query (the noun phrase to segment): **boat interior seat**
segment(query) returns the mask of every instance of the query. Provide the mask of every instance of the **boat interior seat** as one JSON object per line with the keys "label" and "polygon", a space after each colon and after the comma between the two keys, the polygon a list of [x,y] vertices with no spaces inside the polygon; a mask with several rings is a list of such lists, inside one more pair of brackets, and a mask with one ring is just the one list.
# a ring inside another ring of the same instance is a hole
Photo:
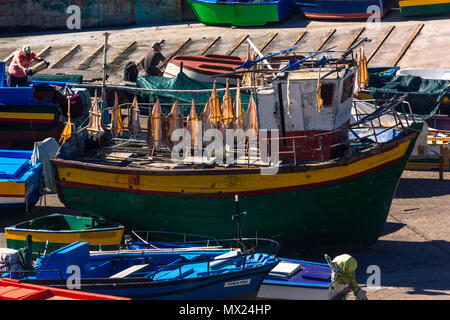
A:
{"label": "boat interior seat", "polygon": [[134,265],[113,275],[108,278],[124,278],[133,274],[149,266],[149,264],[141,264],[139,265]]}

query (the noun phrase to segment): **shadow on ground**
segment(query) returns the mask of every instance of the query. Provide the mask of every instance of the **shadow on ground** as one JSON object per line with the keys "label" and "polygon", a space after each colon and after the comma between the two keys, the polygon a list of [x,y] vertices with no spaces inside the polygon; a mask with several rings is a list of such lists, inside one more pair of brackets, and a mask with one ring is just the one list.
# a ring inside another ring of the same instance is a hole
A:
{"label": "shadow on ground", "polygon": [[394,198],[399,199],[420,198],[424,198],[440,196],[444,196],[450,194],[450,180],[428,179],[406,178],[401,178]]}

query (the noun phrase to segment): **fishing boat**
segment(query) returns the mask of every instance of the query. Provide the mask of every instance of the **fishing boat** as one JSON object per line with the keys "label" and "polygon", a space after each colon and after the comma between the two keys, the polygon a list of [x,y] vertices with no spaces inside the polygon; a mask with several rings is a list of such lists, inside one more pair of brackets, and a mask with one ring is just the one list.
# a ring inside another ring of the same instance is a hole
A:
{"label": "fishing boat", "polygon": [[32,159],[33,151],[25,150],[0,150],[0,210],[5,211],[12,209],[16,209],[30,211],[40,198],[40,178],[42,170],[42,163],[37,163],[33,164]]}
{"label": "fishing boat", "polygon": [[210,248],[183,250],[150,250],[103,252],[89,252],[89,244],[84,242],[76,242],[37,259],[36,266],[31,270],[19,270],[8,274],[13,278],[18,278],[24,282],[58,288],[67,288],[71,267],[79,266],[80,278],[77,290],[88,292],[125,297],[136,299],[193,300],[202,299],[250,298],[255,297],[263,279],[274,266],[279,262],[274,254],[242,251],[238,248],[233,250],[214,247]]}
{"label": "fishing boat", "polygon": [[[66,119],[68,107],[68,96],[59,91],[64,89],[68,83],[56,81],[44,81],[40,80],[32,81],[29,86],[21,87],[7,87],[4,80],[0,79],[0,144],[9,148],[16,145],[21,146],[32,147],[34,142],[41,141],[49,137],[59,139],[64,127]],[[70,97],[71,111],[71,117],[74,124],[78,121],[83,122],[84,109],[85,103],[90,103],[90,97],[82,99],[80,92],[86,93],[86,89],[76,89]],[[0,62],[0,74],[4,74],[5,63]]]}
{"label": "fishing boat", "polygon": [[290,0],[256,1],[252,0],[188,0],[195,14],[199,21],[206,25],[213,25],[230,24],[236,26],[261,26],[273,22],[278,22],[282,21],[291,15],[295,8],[294,2]]}
{"label": "fishing boat", "polygon": [[[71,160],[53,159],[59,199],[68,207],[83,213],[122,223],[134,229],[208,234],[217,238],[228,238],[235,230],[227,209],[238,194],[243,209],[253,215],[243,218],[248,234],[275,239],[285,245],[297,245],[337,246],[342,248],[367,247],[374,243],[382,232],[397,185],[422,126],[420,121],[396,123],[389,127],[375,128],[370,123],[389,113],[395,113],[396,120],[404,118],[404,113],[396,113],[403,106],[407,109],[404,95],[374,102],[375,112],[350,123],[353,107],[360,102],[353,98],[354,82],[358,69],[352,59],[347,59],[347,53],[336,52],[336,60],[305,58],[296,62],[291,60],[287,67],[270,73],[270,83],[263,84],[250,101],[246,111],[244,124],[236,117],[235,126],[250,133],[256,131],[260,134],[250,146],[250,138],[241,146],[218,148],[215,155],[207,152],[210,139],[203,150],[197,139],[197,149],[205,151],[196,157],[195,153],[181,153],[173,160],[174,151],[155,144],[149,146],[147,137],[163,137],[161,128],[153,123],[140,139],[114,140],[93,153]],[[211,111],[205,120],[216,121],[217,128],[229,124]],[[219,110],[213,88],[208,110]],[[191,126],[192,138],[200,135],[199,129]],[[234,103],[238,115],[243,115],[238,104]],[[157,109],[153,120],[162,119]],[[181,150],[189,150],[196,142],[191,140],[192,144]],[[190,119],[196,118],[192,107]],[[233,105],[227,100],[225,106]]]}
{"label": "fishing boat", "polygon": [[242,74],[239,74],[223,77],[217,75],[233,72],[234,69],[245,62],[242,58],[234,56],[220,55],[216,55],[208,54],[210,55],[198,56],[176,56],[169,61],[164,73],[164,77],[174,77],[182,71],[190,78],[200,82],[212,82],[217,81],[217,83],[226,84],[227,79],[231,85],[236,85],[237,79],[242,79]]}
{"label": "fishing boat", "polygon": [[121,244],[124,230],[124,226],[116,223],[106,221],[102,219],[77,216],[55,213],[30,220],[5,228],[5,235],[7,247],[18,250],[24,247],[28,235],[32,235],[33,244],[32,251],[35,256],[42,254],[44,251],[51,252],[68,244],[78,241],[83,241],[88,242],[92,249],[100,250],[116,249]]}
{"label": "fishing boat", "polygon": [[25,283],[14,279],[0,279],[0,300],[99,300],[131,300],[128,298],[111,296],[77,291],[65,289],[59,289],[43,286]]}
{"label": "fishing boat", "polygon": [[423,16],[442,15],[446,15],[450,14],[450,3],[445,0],[401,0],[399,2],[400,11],[403,16]]}
{"label": "fishing boat", "polygon": [[385,16],[389,12],[395,1],[389,0],[371,0],[357,1],[349,0],[339,1],[329,0],[325,1],[317,0],[295,0],[299,11],[308,18],[315,19],[333,19],[346,20],[367,19],[378,12],[381,18]]}

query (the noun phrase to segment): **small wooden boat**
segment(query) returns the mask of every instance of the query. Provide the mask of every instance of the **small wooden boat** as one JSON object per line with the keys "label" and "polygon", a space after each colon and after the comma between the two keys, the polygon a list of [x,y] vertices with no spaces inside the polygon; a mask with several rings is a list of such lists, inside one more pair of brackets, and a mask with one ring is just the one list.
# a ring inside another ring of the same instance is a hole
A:
{"label": "small wooden boat", "polygon": [[[92,248],[99,249],[116,249],[121,243],[125,226],[103,220],[86,217],[74,216],[55,213],[42,217],[30,220],[5,228],[5,235],[7,247],[13,249],[20,249],[25,247],[27,235],[32,235],[32,250],[34,255],[42,254],[47,247],[47,252],[51,252],[61,247],[76,241],[84,241],[89,243]],[[45,246],[48,240],[48,247]]]}
{"label": "small wooden boat", "polygon": [[450,2],[447,0],[400,0],[399,3],[400,11],[403,16],[421,16],[442,15],[446,15],[450,14]]}
{"label": "small wooden boat", "polygon": [[65,247],[58,249],[49,255],[40,257],[34,269],[29,272],[24,271],[12,272],[8,275],[28,283],[49,286],[56,288],[67,288],[69,274],[67,270],[70,265],[80,265],[80,275],[79,290],[89,292],[127,297],[134,299],[194,300],[237,298],[248,298],[255,297],[264,278],[279,261],[273,254],[265,253],[248,253],[239,249],[231,250],[217,249],[208,250],[204,249],[180,250],[151,250],[99,252],[90,252],[88,243],[76,242]]}
{"label": "small wooden boat", "polygon": [[230,24],[236,26],[261,26],[271,22],[278,22],[285,19],[294,11],[295,7],[294,2],[290,0],[256,1],[250,0],[188,0],[193,10],[199,21],[206,25],[211,25]]}
{"label": "small wooden boat", "polygon": [[36,204],[40,196],[40,177],[42,170],[42,164],[40,163],[33,165],[31,160],[33,151],[0,150],[0,210],[17,209],[28,211]]}
{"label": "small wooden boat", "polygon": [[297,7],[302,14],[308,18],[315,19],[334,19],[343,20],[366,19],[375,14],[374,11],[369,7],[374,6],[379,6],[381,17],[384,17],[389,11],[394,3],[392,0],[368,0],[358,1],[350,0],[338,1],[328,0],[324,1],[310,0],[296,0]]}
{"label": "small wooden boat", "polygon": [[[165,70],[164,75],[166,77],[175,77],[181,70],[190,78],[202,82],[212,82],[215,80],[219,83],[226,84],[226,78],[228,78],[230,84],[236,84],[237,80],[242,78],[242,75],[237,74],[235,75],[228,75],[225,77],[219,77],[216,75],[230,73],[236,71],[233,69],[244,63],[246,61],[240,57],[223,55],[216,55],[208,54],[210,55],[196,56],[176,56],[172,59],[170,61]],[[211,78],[214,74],[215,78]]]}
{"label": "small wooden boat", "polygon": [[130,300],[129,298],[83,292],[65,289],[60,289],[37,285],[24,283],[18,280],[12,279],[0,279],[0,300]]}

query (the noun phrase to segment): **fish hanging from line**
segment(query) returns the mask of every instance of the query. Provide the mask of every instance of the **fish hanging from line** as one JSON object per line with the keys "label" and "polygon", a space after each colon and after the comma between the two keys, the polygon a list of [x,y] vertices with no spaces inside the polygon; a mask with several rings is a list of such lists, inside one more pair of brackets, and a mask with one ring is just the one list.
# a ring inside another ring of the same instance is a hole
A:
{"label": "fish hanging from line", "polygon": [[173,142],[171,141],[172,135],[173,132],[178,129],[182,129],[183,127],[183,117],[179,106],[178,99],[176,99],[170,113],[167,117],[168,124],[167,125],[167,137],[169,145],[172,149],[173,145]]}
{"label": "fish hanging from line", "polygon": [[245,131],[251,129],[255,131],[257,133],[259,128],[258,124],[257,107],[253,97],[253,95],[251,95],[250,100],[248,107],[248,108],[245,114],[245,118],[244,129]]}
{"label": "fish hanging from line", "polygon": [[210,98],[210,104],[211,110],[210,117],[210,121],[214,128],[221,130],[223,126],[222,125],[223,115],[221,110],[220,99],[218,95],[217,94],[216,83],[214,80],[212,95]]}
{"label": "fish hanging from line", "polygon": [[320,67],[319,70],[317,86],[317,91],[316,95],[317,103],[317,107],[319,112],[323,109],[324,105],[324,104],[322,96],[322,89],[321,76]]}
{"label": "fish hanging from line", "polygon": [[148,133],[147,142],[148,146],[153,148],[152,155],[154,151],[159,151],[163,147],[167,147],[168,145],[167,136],[164,131],[164,125],[165,123],[159,100],[158,97],[152,111],[148,110],[150,115],[148,119]]}
{"label": "fish hanging from line", "polygon": [[367,64],[367,60],[365,56],[365,51],[364,46],[359,50],[361,51],[360,56],[361,54],[361,70],[360,85],[360,89],[365,89],[367,85],[368,87],[369,82],[369,78]]}
{"label": "fish hanging from line", "polygon": [[190,114],[188,118],[188,131],[190,132],[191,138],[191,144],[192,148],[196,149],[197,148],[201,148],[202,146],[201,133],[202,135],[201,128],[201,122],[196,112],[194,99],[192,97],[192,104]]}
{"label": "fish hanging from line", "polygon": [[68,100],[68,104],[67,117],[68,118],[67,123],[60,137],[59,143],[64,143],[68,140],[69,140],[72,134],[72,127],[71,120],[70,105],[71,107],[70,99],[70,95],[67,100]]}
{"label": "fish hanging from line", "polygon": [[226,85],[226,89],[225,94],[223,98],[222,108],[223,120],[224,129],[234,129],[234,125],[236,118],[236,117],[233,110],[233,106],[232,97],[229,88],[229,83],[227,78]]}
{"label": "fish hanging from line", "polygon": [[112,115],[111,132],[114,138],[115,137],[116,137],[123,134],[124,127],[121,113],[121,109],[119,105],[117,91],[115,91],[115,97],[114,106],[112,111]]}
{"label": "fish hanging from line", "polygon": [[103,136],[105,132],[103,128],[103,117],[98,105],[97,91],[95,91],[95,94],[94,103],[90,111],[89,112],[89,123],[86,129],[88,133],[88,137],[94,140],[96,140]]}
{"label": "fish hanging from line", "polygon": [[129,120],[128,129],[130,134],[135,137],[139,135],[141,131],[140,116],[140,112],[138,103],[137,98],[137,96],[134,96],[134,99],[131,107]]}

